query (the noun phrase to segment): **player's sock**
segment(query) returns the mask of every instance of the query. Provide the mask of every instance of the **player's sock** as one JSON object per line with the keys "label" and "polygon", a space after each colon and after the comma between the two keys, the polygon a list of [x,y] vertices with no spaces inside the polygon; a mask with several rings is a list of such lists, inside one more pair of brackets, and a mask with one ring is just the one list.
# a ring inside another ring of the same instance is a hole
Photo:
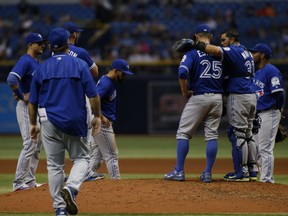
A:
{"label": "player's sock", "polygon": [[207,141],[206,150],[206,165],[205,172],[207,172],[211,173],[216,157],[218,149],[218,144],[217,139],[212,139],[214,140],[209,140]]}
{"label": "player's sock", "polygon": [[175,168],[177,172],[183,171],[184,169],[184,165],[187,153],[188,153],[189,149],[189,140],[182,139],[178,139],[177,142],[177,153],[176,168]]}

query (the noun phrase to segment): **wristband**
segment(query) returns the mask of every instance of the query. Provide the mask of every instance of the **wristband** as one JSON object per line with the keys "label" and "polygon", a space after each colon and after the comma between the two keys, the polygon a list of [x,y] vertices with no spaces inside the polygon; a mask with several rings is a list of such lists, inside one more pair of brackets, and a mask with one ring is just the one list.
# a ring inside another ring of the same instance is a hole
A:
{"label": "wristband", "polygon": [[19,100],[23,100],[24,98],[23,94],[20,92],[19,88],[14,89],[13,91],[18,98]]}

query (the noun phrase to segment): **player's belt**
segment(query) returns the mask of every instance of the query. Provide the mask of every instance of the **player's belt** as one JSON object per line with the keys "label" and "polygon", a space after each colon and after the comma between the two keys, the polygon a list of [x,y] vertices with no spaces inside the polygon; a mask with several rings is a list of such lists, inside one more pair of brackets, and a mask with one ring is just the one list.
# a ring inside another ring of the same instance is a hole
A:
{"label": "player's belt", "polygon": [[200,95],[209,95],[220,94],[222,93],[211,93],[197,92],[193,92],[193,96]]}
{"label": "player's belt", "polygon": [[258,110],[257,113],[259,113],[271,110],[275,110],[279,109],[275,106],[272,106],[272,107],[261,110]]}

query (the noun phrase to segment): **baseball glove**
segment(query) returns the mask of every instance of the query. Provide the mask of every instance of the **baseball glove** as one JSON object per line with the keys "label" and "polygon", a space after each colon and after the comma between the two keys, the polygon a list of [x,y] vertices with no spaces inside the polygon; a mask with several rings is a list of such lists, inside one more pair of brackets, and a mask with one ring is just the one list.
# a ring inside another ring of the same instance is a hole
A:
{"label": "baseball glove", "polygon": [[280,123],[278,129],[278,130],[277,132],[275,141],[276,143],[284,141],[287,137],[288,135],[287,131]]}
{"label": "baseball glove", "polygon": [[176,41],[172,47],[172,49],[173,49],[178,52],[181,53],[185,53],[191,50],[192,48],[193,50],[194,45],[194,41],[192,39],[184,38],[183,39]]}

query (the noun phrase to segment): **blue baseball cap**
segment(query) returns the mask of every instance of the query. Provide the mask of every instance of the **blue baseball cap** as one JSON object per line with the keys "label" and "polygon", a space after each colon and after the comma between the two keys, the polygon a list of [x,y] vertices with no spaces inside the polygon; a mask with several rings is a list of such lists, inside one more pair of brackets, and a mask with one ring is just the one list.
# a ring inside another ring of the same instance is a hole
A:
{"label": "blue baseball cap", "polygon": [[113,61],[111,65],[111,68],[118,70],[124,73],[129,75],[133,75],[133,72],[129,71],[129,67],[128,62],[123,59],[117,59]]}
{"label": "blue baseball cap", "polygon": [[43,39],[41,35],[42,34],[36,33],[31,33],[29,34],[28,34],[25,40],[26,45],[30,44],[31,43],[37,43],[46,41],[46,39]]}
{"label": "blue baseball cap", "polygon": [[202,33],[210,33],[211,35],[212,32],[209,26],[205,24],[200,24],[196,27],[195,32],[195,34]]}
{"label": "blue baseball cap", "polygon": [[259,52],[264,53],[266,58],[268,59],[271,58],[272,54],[272,52],[271,48],[267,45],[263,43],[260,43],[256,44],[254,48],[249,49],[249,51],[254,52]]}
{"label": "blue baseball cap", "polygon": [[75,32],[82,32],[83,30],[84,29],[79,29],[77,25],[73,22],[69,21],[69,22],[64,23],[63,28],[70,32],[70,34],[71,34]]}
{"label": "blue baseball cap", "polygon": [[62,28],[57,27],[52,30],[49,35],[48,38],[49,43],[52,48],[58,48],[64,46],[66,44],[68,44],[68,39],[70,35],[70,33],[66,30]]}

